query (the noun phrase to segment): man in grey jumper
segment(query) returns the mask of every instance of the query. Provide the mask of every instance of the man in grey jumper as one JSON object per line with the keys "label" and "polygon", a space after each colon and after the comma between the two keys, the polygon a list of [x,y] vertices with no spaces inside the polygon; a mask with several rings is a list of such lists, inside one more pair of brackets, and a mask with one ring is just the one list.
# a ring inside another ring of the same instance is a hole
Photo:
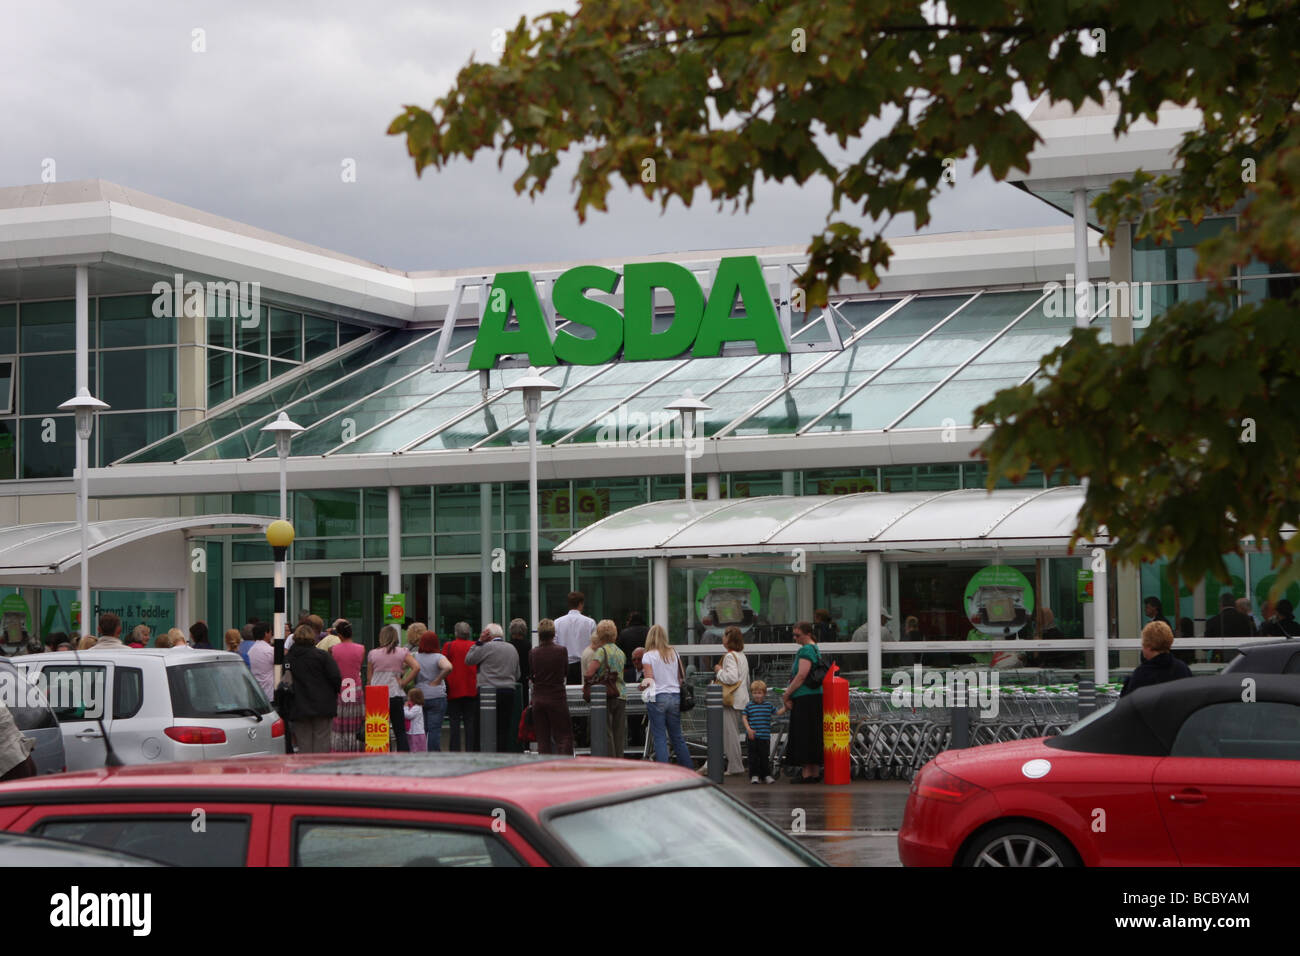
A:
{"label": "man in grey jumper", "polygon": [[504,640],[504,631],[499,623],[490,623],[483,630],[476,645],[467,652],[464,662],[477,668],[477,684],[481,701],[486,690],[495,690],[497,719],[496,752],[509,752],[519,750],[515,743],[515,726],[518,719],[515,706],[515,690],[520,674],[519,657],[515,648]]}

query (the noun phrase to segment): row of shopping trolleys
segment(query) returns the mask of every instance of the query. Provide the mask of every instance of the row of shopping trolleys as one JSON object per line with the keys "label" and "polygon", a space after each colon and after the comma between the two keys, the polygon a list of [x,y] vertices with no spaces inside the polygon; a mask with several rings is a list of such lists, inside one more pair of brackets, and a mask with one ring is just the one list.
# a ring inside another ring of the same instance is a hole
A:
{"label": "row of shopping trolleys", "polygon": [[[889,691],[851,691],[850,696],[850,758],[853,778],[910,780],[925,763],[953,744],[953,707],[921,706],[919,693],[916,707],[906,703],[907,695],[895,695]],[[969,746],[1056,735],[1079,719],[1077,688],[1041,689],[999,688],[980,708],[973,698],[969,707]],[[798,768],[781,766],[789,719],[780,717],[773,725],[774,751],[779,767],[788,775],[796,773]],[[1119,686],[1097,687],[1095,705],[1099,708],[1118,698]]]}

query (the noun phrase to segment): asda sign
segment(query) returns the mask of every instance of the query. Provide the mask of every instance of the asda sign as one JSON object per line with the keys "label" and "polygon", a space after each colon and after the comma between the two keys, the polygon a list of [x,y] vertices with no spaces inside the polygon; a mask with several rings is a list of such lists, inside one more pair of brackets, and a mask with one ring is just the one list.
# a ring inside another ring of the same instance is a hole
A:
{"label": "asda sign", "polygon": [[[493,281],[469,364],[470,369],[491,369],[501,355],[526,355],[533,366],[551,366],[561,363],[596,365],[609,362],[621,354],[624,360],[659,360],[675,358],[687,352],[696,357],[717,357],[726,342],[752,342],[759,353],[782,354],[789,348],[757,256],[723,257],[707,297],[693,273],[675,262],[626,264],[622,275],[609,268],[591,265],[579,266],[565,272],[554,281],[551,303],[555,314],[589,331],[582,337],[564,327],[551,335],[533,277],[528,271],[498,273]],[[656,332],[653,323],[655,290],[663,289],[671,296],[675,311],[668,327]],[[591,291],[614,294],[622,286],[624,312],[588,296]],[[744,315],[731,315],[738,297]],[[506,325],[512,312],[518,322],[515,329]]]}

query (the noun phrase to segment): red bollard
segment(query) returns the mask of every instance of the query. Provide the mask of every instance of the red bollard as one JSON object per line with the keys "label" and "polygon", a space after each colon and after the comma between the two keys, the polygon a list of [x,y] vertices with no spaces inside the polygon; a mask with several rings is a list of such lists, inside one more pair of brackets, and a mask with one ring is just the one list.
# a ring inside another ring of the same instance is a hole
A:
{"label": "red bollard", "polygon": [[838,664],[832,663],[822,685],[823,709],[824,783],[829,785],[846,784],[851,782],[850,745],[851,734],[849,702],[849,681],[838,676]]}
{"label": "red bollard", "polygon": [[365,687],[365,753],[383,753],[389,751],[390,731],[389,687],[382,685],[370,685]]}

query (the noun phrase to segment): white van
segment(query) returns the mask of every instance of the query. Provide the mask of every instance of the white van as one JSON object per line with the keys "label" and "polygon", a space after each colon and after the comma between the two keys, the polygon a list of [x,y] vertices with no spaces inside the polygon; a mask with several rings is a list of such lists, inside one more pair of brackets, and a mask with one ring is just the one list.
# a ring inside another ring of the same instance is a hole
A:
{"label": "white van", "polygon": [[105,733],[119,762],[127,765],[251,756],[285,752],[285,727],[238,654],[220,651],[173,648],[169,649],[94,648],[78,652],[66,651],[23,656],[10,660],[38,681],[45,690],[61,729],[68,771],[100,768],[106,763]]}

